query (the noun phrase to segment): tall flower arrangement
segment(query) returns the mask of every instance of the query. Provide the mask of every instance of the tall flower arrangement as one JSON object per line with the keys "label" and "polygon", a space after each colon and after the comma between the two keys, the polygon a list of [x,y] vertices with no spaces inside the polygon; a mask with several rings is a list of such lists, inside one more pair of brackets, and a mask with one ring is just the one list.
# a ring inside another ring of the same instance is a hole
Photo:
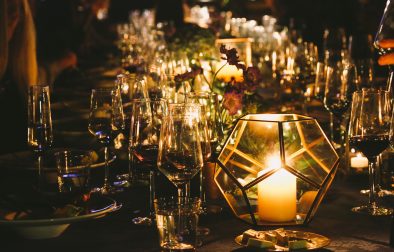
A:
{"label": "tall flower arrangement", "polygon": [[[258,68],[252,66],[248,67],[240,61],[236,48],[228,48],[224,45],[221,45],[219,49],[224,63],[212,74],[212,81],[208,82],[201,68],[197,67],[190,71],[176,76],[175,77],[176,82],[181,83],[187,81],[193,81],[199,74],[207,83],[211,92],[218,93],[221,99],[218,111],[222,132],[225,136],[231,128],[236,119],[237,119],[244,114],[261,112],[263,109],[263,104],[260,97],[257,92],[262,76]],[[242,71],[242,78],[228,78],[225,80],[219,80],[216,76],[228,65],[235,66],[238,70]]]}

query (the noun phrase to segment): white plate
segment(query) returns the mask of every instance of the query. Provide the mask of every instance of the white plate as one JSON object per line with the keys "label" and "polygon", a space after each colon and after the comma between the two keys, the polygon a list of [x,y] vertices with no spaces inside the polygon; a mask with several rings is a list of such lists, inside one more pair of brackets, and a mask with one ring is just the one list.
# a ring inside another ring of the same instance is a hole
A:
{"label": "white plate", "polygon": [[19,234],[24,237],[30,239],[44,239],[57,237],[63,233],[71,223],[73,223],[91,219],[99,218],[103,217],[109,213],[120,209],[121,205],[118,205],[116,201],[110,198],[96,195],[95,202],[91,202],[91,205],[88,209],[85,214],[80,215],[71,217],[40,219],[15,220],[11,221],[4,220],[0,220],[0,226],[10,227]]}

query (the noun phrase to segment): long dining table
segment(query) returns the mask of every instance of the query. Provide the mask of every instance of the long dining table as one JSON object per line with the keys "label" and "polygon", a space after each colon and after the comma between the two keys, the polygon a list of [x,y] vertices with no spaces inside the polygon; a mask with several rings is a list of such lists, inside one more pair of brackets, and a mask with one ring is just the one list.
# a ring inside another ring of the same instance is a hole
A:
{"label": "long dining table", "polygon": [[[110,196],[122,207],[100,218],[94,218],[73,223],[59,237],[47,239],[26,239],[16,234],[10,226],[0,225],[0,251],[4,252],[9,251],[92,251],[96,252],[105,251],[160,251],[157,231],[154,224],[150,226],[133,224],[132,219],[142,214],[147,207],[149,196],[149,190],[147,184],[135,184],[118,193]],[[350,208],[368,202],[368,197],[359,193],[369,185],[366,174],[356,175],[350,175],[341,171],[344,167],[339,167],[338,174],[319,207],[316,214],[308,225],[284,227],[288,229],[304,231],[320,234],[329,238],[331,243],[319,251],[394,251],[394,247],[390,247],[390,241],[394,243],[394,227],[392,216],[376,217],[353,213]],[[99,86],[113,86],[117,70],[106,70],[101,69],[89,72],[89,78],[79,76],[79,82],[67,81],[54,88],[52,103],[53,122],[55,143],[54,148],[70,147],[74,148],[95,149],[100,156],[100,151],[94,138],[87,131],[87,117],[89,110],[89,93],[91,88]],[[265,230],[273,227],[253,227],[235,217],[224,200],[218,200],[217,204],[221,205],[223,210],[218,213],[209,213],[200,216],[200,225],[210,228],[210,233],[203,238],[203,243],[197,251],[247,251],[248,249],[237,244],[234,239],[248,229],[252,228]],[[18,183],[23,183],[24,179],[29,178],[37,171],[17,169],[8,163],[2,163],[0,158],[0,183],[3,188],[18,190]],[[126,172],[128,168],[127,155],[124,150],[113,150],[114,157],[111,163],[111,174]],[[99,166],[93,171],[97,185],[102,181],[103,167]],[[383,200],[394,207],[392,196],[388,196]]]}

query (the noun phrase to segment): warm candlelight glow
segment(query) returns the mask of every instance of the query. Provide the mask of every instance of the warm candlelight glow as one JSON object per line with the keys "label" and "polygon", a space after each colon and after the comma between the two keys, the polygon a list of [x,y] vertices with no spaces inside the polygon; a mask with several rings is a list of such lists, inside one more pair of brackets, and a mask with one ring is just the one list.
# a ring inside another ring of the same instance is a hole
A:
{"label": "warm candlelight glow", "polygon": [[225,65],[217,74],[216,78],[219,80],[226,82],[229,82],[233,80],[236,82],[242,82],[243,80],[243,72],[241,69],[237,69],[237,67],[233,65],[230,65],[226,64],[226,61],[221,61],[216,64],[216,71],[217,71],[224,65]]}
{"label": "warm candlelight glow", "polygon": [[124,94],[128,94],[129,88],[129,84],[124,82],[123,82],[121,86],[122,92]]}
{"label": "warm candlelight glow", "polygon": [[362,168],[367,168],[368,166],[368,159],[360,153],[357,153],[356,156],[351,158],[350,162],[350,166],[353,168],[359,169]]}
{"label": "warm candlelight glow", "polygon": [[[296,177],[286,170],[282,168],[258,184],[258,213],[260,220],[272,222],[281,222],[294,221],[296,214]],[[269,157],[267,163],[268,168],[261,171],[258,174],[259,177],[267,172],[281,167],[281,161],[278,155]]]}

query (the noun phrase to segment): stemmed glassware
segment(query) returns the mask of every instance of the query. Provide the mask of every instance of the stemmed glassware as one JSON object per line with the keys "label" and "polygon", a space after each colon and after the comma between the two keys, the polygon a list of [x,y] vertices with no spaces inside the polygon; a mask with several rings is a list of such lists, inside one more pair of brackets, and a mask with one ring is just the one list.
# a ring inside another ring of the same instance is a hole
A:
{"label": "stemmed glassware", "polygon": [[322,62],[318,62],[316,66],[315,84],[314,91],[314,95],[318,100],[323,101],[324,99],[325,88],[326,80],[327,66]]}
{"label": "stemmed glassware", "polygon": [[[202,156],[204,166],[210,159],[212,154],[208,123],[207,115],[205,111],[206,107],[195,100],[197,98],[195,93],[190,93],[186,95],[186,103],[170,104],[169,113],[174,114],[181,115],[193,112],[192,113],[197,119]],[[203,172],[203,166],[200,171],[199,184],[199,195],[202,203],[203,201],[204,203],[201,207],[201,211],[206,212],[205,206],[205,185],[206,181]],[[196,229],[199,235],[208,235],[210,232],[210,228],[200,226]],[[190,190],[190,180],[186,185],[186,190]],[[199,240],[200,245],[203,243]],[[188,192],[187,195],[191,195]]]}
{"label": "stemmed glassware", "polygon": [[89,124],[88,128],[90,133],[93,134],[104,147],[105,163],[104,185],[96,190],[104,194],[108,194],[116,192],[116,189],[110,184],[109,177],[109,147],[114,138],[124,129],[124,117],[120,89],[117,87],[113,88],[93,89],[91,93],[91,100],[89,120]]}
{"label": "stemmed glassware", "polygon": [[357,71],[358,79],[358,85],[362,88],[371,88],[374,83],[374,63],[373,56],[374,52],[373,47],[373,40],[372,35],[368,34],[358,34],[356,33],[349,37],[349,53],[351,60],[356,67]]}
{"label": "stemmed glassware", "polygon": [[[357,74],[354,65],[350,64],[339,63],[334,67],[327,66],[326,81],[324,99],[324,104],[325,108],[329,111],[330,115],[330,132],[331,142],[334,144],[335,148],[339,148],[343,147],[344,141],[343,131],[340,129],[345,113],[348,109],[351,103],[352,96],[353,92],[358,88],[356,87],[357,81]],[[336,139],[338,132],[340,135],[337,142]]]}
{"label": "stemmed glassware", "polygon": [[[123,150],[128,151],[128,142],[130,138],[130,125],[131,119],[132,101],[135,99],[149,99],[148,90],[146,79],[143,74],[129,74],[125,73],[117,75],[116,86],[120,90],[123,108],[124,117],[125,125],[123,133],[122,146],[127,147]],[[114,183],[117,187],[121,187],[123,188],[131,186],[131,177],[129,172],[125,172],[117,175]]]}
{"label": "stemmed glassware", "polygon": [[160,134],[163,118],[166,117],[168,112],[167,103],[164,99],[135,99],[132,101],[131,124],[130,130],[129,153],[129,177],[135,181],[138,179],[145,179],[149,180],[149,212],[147,217],[137,217],[133,219],[133,224],[146,224],[150,225],[154,214],[154,210],[153,205],[155,197],[155,183],[154,179],[157,172],[157,158]]}
{"label": "stemmed glassware", "polygon": [[329,66],[334,66],[338,62],[342,62],[348,58],[348,53],[346,48],[347,42],[347,37],[344,28],[333,28],[331,29],[325,29],[323,36],[324,63]]}
{"label": "stemmed glassware", "polygon": [[[392,48],[394,48],[394,28],[392,24],[394,16],[394,2],[390,0],[387,0],[383,15],[380,23],[379,28],[374,41],[374,46],[379,50],[380,54],[384,55],[393,52]],[[390,92],[391,95],[393,95],[393,89],[392,84],[394,76],[394,72],[391,65],[389,67],[389,76],[387,84],[386,90]]]}
{"label": "stemmed glassware", "polygon": [[369,204],[362,206],[353,208],[351,211],[365,213],[376,216],[381,215],[390,215],[394,212],[392,209],[379,206],[377,199],[377,191],[376,189],[378,185],[377,176],[377,157],[390,145],[390,131],[391,107],[389,92],[370,89],[365,89],[354,93],[353,98],[350,121],[349,128],[349,143],[358,149],[368,158],[369,164],[369,182],[370,186],[369,195]]}
{"label": "stemmed glassware", "polygon": [[203,165],[203,158],[201,144],[200,140],[198,122],[199,107],[191,104],[186,106],[185,110],[171,110],[172,103],[169,106],[169,115],[164,119],[161,130],[159,145],[159,150],[157,164],[160,171],[177,187],[179,199],[186,196],[187,198],[190,194],[190,189],[187,185],[190,181],[201,169]]}
{"label": "stemmed glassware", "polygon": [[207,148],[204,154],[204,147],[203,149],[204,165],[201,172],[200,181],[200,192],[201,204],[203,213],[214,212],[219,212],[222,207],[208,203],[209,194],[213,189],[208,186],[214,184],[213,179],[215,167],[215,155],[218,151],[218,128],[217,124],[218,122],[218,118],[217,113],[219,104],[218,101],[218,97],[216,93],[200,92],[190,92],[187,97],[187,103],[198,104],[201,106],[201,119],[203,124],[200,123],[200,131],[207,135],[207,140],[210,144],[209,153]]}
{"label": "stemmed glassware", "polygon": [[29,87],[28,94],[28,144],[37,156],[38,160],[38,174],[40,178],[41,172],[41,165],[42,157],[45,151],[52,145],[53,139],[50,98],[49,86],[37,85]]}

